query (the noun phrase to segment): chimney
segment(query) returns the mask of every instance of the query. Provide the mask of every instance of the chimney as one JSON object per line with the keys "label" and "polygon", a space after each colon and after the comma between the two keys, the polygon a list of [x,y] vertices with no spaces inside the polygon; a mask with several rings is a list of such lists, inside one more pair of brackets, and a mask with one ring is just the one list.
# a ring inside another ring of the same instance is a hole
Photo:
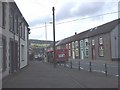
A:
{"label": "chimney", "polygon": [[75,32],[75,36],[77,33],[78,32]]}

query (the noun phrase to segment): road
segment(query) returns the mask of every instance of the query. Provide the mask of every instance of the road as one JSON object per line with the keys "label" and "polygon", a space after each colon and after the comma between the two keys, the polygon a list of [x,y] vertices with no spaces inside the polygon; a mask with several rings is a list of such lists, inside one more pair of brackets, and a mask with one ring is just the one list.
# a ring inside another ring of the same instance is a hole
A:
{"label": "road", "polygon": [[66,67],[58,66],[58,64],[56,68],[53,67],[53,64],[45,62],[35,61],[30,61],[30,62],[29,66],[26,67],[20,71],[3,79],[3,88],[117,88],[118,86],[118,79],[117,77],[109,76],[105,76],[104,74],[93,72],[90,73],[90,72],[83,70],[80,71],[76,69],[64,68]]}

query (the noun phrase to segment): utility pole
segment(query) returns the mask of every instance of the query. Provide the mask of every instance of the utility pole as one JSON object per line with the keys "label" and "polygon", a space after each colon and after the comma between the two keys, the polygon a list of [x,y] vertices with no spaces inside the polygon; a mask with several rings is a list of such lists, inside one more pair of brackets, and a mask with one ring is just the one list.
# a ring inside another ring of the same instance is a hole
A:
{"label": "utility pole", "polygon": [[46,42],[47,40],[47,25],[45,21],[45,32]]}
{"label": "utility pole", "polygon": [[53,62],[55,68],[56,66],[56,59],[55,61],[56,57],[56,56],[55,52],[56,50],[55,43],[55,7],[52,7],[53,15],[53,41],[54,39],[53,46],[54,56],[53,60],[54,58]]}
{"label": "utility pole", "polygon": [[47,61],[47,57],[46,59],[47,53],[47,43],[46,45],[47,40],[47,25],[45,21],[45,34],[46,40],[45,45],[46,43],[45,49],[44,47],[45,54],[44,52],[45,63]]}

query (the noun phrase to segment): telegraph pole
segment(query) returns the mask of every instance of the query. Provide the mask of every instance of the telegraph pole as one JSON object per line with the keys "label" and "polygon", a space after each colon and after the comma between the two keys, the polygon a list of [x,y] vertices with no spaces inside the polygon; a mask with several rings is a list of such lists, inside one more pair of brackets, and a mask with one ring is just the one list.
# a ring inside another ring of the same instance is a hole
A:
{"label": "telegraph pole", "polygon": [[52,7],[53,15],[53,41],[54,39],[53,46],[54,56],[53,60],[54,58],[53,62],[55,68],[56,66],[56,59],[55,61],[56,57],[56,56],[55,52],[56,50],[55,43],[55,7]]}
{"label": "telegraph pole", "polygon": [[45,32],[46,42],[47,40],[47,25],[45,21]]}

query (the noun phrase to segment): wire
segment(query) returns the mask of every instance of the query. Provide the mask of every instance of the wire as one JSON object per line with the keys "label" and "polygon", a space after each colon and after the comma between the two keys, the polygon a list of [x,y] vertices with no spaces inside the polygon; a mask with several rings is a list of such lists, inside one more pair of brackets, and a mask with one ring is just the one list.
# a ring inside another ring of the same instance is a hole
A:
{"label": "wire", "polygon": [[[95,17],[103,16],[113,14],[120,12],[120,11],[115,11],[117,12],[113,12],[102,14],[94,16],[92,16],[84,18],[80,18],[76,19],[63,22],[57,23],[56,24],[56,25],[61,24],[73,22],[75,21],[87,19]],[[30,29],[42,28],[46,26],[39,26],[41,27],[36,27]]]}
{"label": "wire", "polygon": [[[106,15],[118,13],[118,11],[114,12],[113,12],[102,14],[94,16],[92,16],[84,18],[80,18],[68,21],[59,23],[56,24],[60,24],[72,22],[79,20],[82,20],[91,18],[95,17],[104,16]],[[119,12],[120,12],[120,11],[119,10]]]}

